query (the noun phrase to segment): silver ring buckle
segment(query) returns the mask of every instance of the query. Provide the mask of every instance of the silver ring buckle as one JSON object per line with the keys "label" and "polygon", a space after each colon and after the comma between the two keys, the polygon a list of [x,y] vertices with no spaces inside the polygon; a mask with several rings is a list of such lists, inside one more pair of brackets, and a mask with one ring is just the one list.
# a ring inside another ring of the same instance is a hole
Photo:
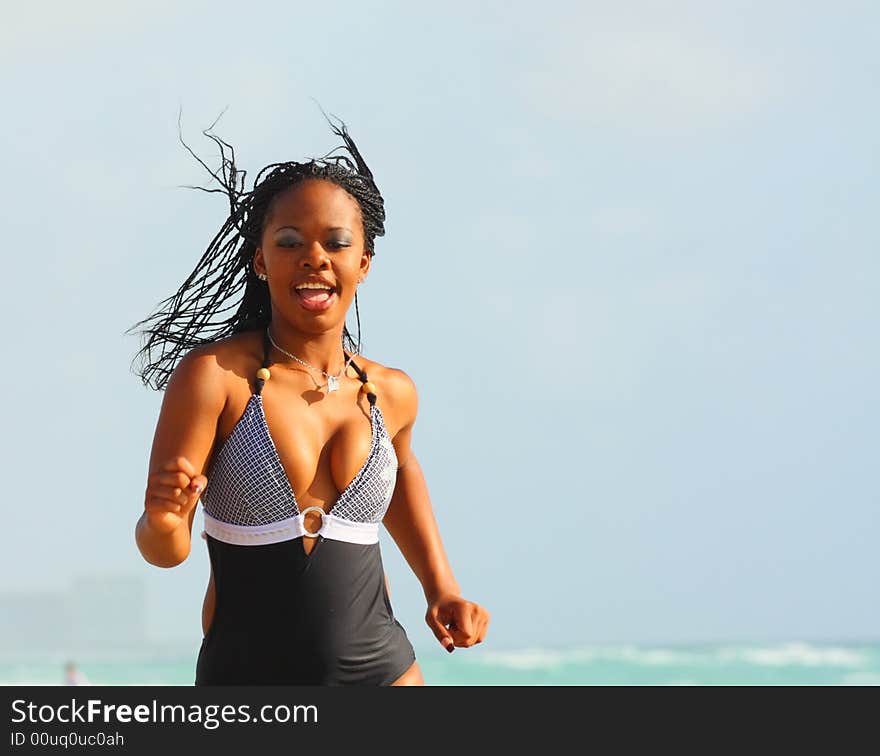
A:
{"label": "silver ring buckle", "polygon": [[[307,537],[314,538],[318,536],[323,528],[324,522],[324,515],[326,514],[322,508],[317,506],[311,506],[301,511],[303,534]],[[321,515],[321,525],[315,533],[308,531],[305,525],[305,514],[311,511],[318,511]]]}

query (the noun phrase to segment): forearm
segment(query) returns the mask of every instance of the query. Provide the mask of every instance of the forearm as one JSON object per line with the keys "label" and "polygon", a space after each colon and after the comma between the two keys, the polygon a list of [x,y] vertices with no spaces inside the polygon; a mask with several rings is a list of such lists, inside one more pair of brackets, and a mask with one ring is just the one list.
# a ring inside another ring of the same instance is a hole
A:
{"label": "forearm", "polygon": [[183,562],[187,557],[191,548],[191,537],[189,525],[186,519],[182,520],[180,526],[168,533],[157,531],[150,524],[145,512],[136,524],[135,537],[137,545],[144,559],[151,564],[161,567],[173,567]]}
{"label": "forearm", "polygon": [[422,586],[426,599],[430,603],[443,594],[459,594],[460,590],[447,558],[432,509],[425,480],[415,455],[411,453],[405,466],[398,471],[395,490],[383,522]]}

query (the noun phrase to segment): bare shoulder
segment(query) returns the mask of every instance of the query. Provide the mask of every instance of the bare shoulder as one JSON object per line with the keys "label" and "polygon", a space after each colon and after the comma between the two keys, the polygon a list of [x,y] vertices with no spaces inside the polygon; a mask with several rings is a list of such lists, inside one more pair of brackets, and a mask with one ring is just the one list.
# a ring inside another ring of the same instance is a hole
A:
{"label": "bare shoulder", "polygon": [[151,452],[150,471],[158,470],[169,459],[184,457],[199,471],[204,472],[215,440],[218,422],[233,391],[241,389],[240,383],[246,384],[248,374],[253,374],[253,358],[251,353],[255,339],[252,333],[243,333],[194,347],[181,358],[171,375],[165,390]]}
{"label": "bare shoulder", "polygon": [[228,336],[193,348],[182,357],[172,375],[168,386],[184,384],[189,391],[198,391],[202,393],[226,392],[232,382],[239,380],[247,380],[247,376],[252,370],[253,364],[261,359],[261,345],[259,332],[249,331]]}
{"label": "bare shoulder", "polygon": [[415,383],[408,373],[401,369],[388,366],[359,355],[354,361],[367,373],[369,380],[377,385],[378,401],[383,408],[383,415],[393,415],[393,423],[395,430],[410,427],[415,421],[418,409],[418,395]]}

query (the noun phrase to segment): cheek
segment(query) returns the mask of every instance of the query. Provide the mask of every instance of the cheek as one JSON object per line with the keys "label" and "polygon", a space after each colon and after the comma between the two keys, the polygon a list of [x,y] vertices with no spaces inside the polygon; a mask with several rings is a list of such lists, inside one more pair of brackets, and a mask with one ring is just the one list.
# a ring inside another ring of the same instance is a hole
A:
{"label": "cheek", "polygon": [[361,268],[362,252],[353,250],[346,250],[346,252],[333,259],[333,265],[336,269],[339,276],[342,277],[351,278],[355,280],[359,277]]}
{"label": "cheek", "polygon": [[280,248],[272,248],[264,249],[263,257],[265,266],[270,270],[277,271],[292,269],[295,265],[297,259],[295,250]]}

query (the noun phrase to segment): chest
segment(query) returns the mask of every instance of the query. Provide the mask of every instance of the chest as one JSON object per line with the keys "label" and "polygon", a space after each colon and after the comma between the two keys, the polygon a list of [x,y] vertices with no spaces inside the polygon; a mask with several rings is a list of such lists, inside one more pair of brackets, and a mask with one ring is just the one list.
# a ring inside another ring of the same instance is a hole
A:
{"label": "chest", "polygon": [[353,396],[346,403],[345,396],[329,398],[342,400],[337,405],[310,406],[305,400],[276,391],[274,397],[265,387],[261,395],[253,394],[243,401],[238,396],[229,401],[220,420],[208,475],[207,497],[232,521],[239,519],[241,524],[266,524],[315,506],[360,521],[372,521],[384,514],[396,479],[397,458],[381,409]]}

